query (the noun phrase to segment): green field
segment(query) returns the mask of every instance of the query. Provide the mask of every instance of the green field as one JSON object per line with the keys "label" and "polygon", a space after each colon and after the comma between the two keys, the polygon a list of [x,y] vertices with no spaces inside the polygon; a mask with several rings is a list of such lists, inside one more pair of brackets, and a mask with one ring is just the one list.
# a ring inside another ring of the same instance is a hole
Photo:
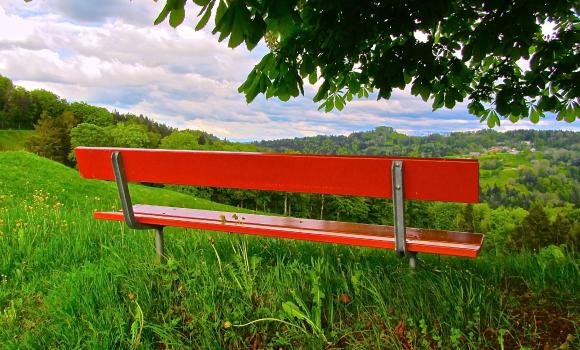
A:
{"label": "green field", "polygon": [[[170,258],[166,264],[156,263],[152,232],[129,230],[122,223],[93,220],[91,214],[96,209],[118,208],[115,186],[111,183],[81,179],[75,170],[25,152],[1,152],[0,160],[0,344],[7,349],[79,348],[94,349],[129,348],[158,349],[162,348],[253,349],[264,348],[349,349],[515,349],[574,348],[578,346],[578,315],[580,276],[577,261],[572,257],[520,254],[500,259],[485,255],[475,260],[422,255],[418,271],[409,270],[406,263],[389,251],[179,229],[167,229],[166,248]],[[131,187],[134,202],[223,210],[229,207],[163,189],[135,185]]]}
{"label": "green field", "polygon": [[[531,159],[542,159],[542,153],[538,152],[531,153],[529,152],[522,152],[518,154],[503,153],[493,153],[487,154],[477,157],[480,162],[480,178],[481,186],[489,186],[493,185],[504,186],[518,177],[518,167],[529,164]],[[498,167],[496,169],[488,170],[484,169],[482,166],[484,162],[490,160],[497,160]]]}
{"label": "green field", "polygon": [[0,130],[0,151],[8,151],[21,150],[25,149],[25,143],[28,138],[33,134],[33,130]]}

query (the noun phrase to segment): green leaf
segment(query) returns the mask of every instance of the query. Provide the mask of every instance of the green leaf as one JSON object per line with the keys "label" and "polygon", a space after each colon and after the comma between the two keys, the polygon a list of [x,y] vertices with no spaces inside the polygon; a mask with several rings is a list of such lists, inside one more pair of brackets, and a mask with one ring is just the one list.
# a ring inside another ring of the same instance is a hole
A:
{"label": "green leaf", "polygon": [[346,95],[346,98],[348,102],[351,102],[353,98],[353,95],[349,90]]}
{"label": "green leaf", "polygon": [[311,85],[314,85],[317,81],[318,80],[316,71],[315,71],[308,75],[308,80]]}
{"label": "green leaf", "polygon": [[305,56],[302,63],[301,67],[301,71],[305,72],[304,73],[303,77],[312,73],[315,72],[316,68],[311,58],[307,56]]}
{"label": "green leaf", "polygon": [[335,104],[334,101],[334,96],[331,96],[326,100],[325,105],[325,112],[329,113],[333,109]]}
{"label": "green leaf", "polygon": [[345,105],[345,97],[343,96],[337,96],[335,100],[335,107],[340,111],[342,111]]}
{"label": "green leaf", "polygon": [[266,25],[263,19],[259,16],[255,16],[251,23],[250,29],[247,35],[245,40],[247,49],[251,51],[254,47],[255,48],[265,34],[266,30]]}
{"label": "green leaf", "polygon": [[419,95],[421,90],[422,90],[422,87],[418,81],[415,81],[411,89],[411,91],[412,95],[417,96]]}
{"label": "green leaf", "polygon": [[160,13],[154,22],[154,25],[157,25],[163,22],[173,8],[175,1],[176,0],[167,0],[167,1],[165,5]]}
{"label": "green leaf", "polygon": [[258,75],[257,65],[250,73],[247,77],[246,79],[238,89],[238,92],[241,93],[245,91],[251,86]]}
{"label": "green leaf", "polygon": [[233,29],[232,29],[230,38],[228,43],[228,47],[233,48],[237,47],[238,46],[242,43],[244,39],[243,32],[240,30],[234,25]]}
{"label": "green leaf", "polygon": [[422,88],[420,92],[421,98],[426,102],[429,98],[431,92],[430,91],[428,87],[424,86],[422,86]]}
{"label": "green leaf", "polygon": [[468,104],[468,112],[478,117],[481,117],[485,111],[485,109],[483,105],[480,102],[476,101],[472,101],[472,102]]}
{"label": "green leaf", "polygon": [[452,109],[455,105],[455,99],[454,99],[452,94],[451,93],[447,93],[445,96],[445,107],[449,109]]}
{"label": "green leaf", "polygon": [[289,93],[285,91],[281,92],[279,91],[280,89],[278,91],[278,97],[281,101],[286,102],[291,98],[289,97],[291,97]]}
{"label": "green leaf", "polygon": [[253,80],[252,84],[247,88],[245,92],[246,94],[246,99],[247,103],[251,103],[253,101],[260,91],[259,90],[260,86],[261,76],[259,77],[255,77]]}
{"label": "green leaf", "polygon": [[326,79],[321,85],[317,93],[314,97],[313,100],[314,102],[318,102],[322,100],[326,95],[330,87],[330,84]]}
{"label": "green leaf", "polygon": [[217,33],[218,26],[220,25],[220,21],[221,21],[228,8],[227,7],[227,6],[223,0],[220,0],[216,13],[215,20],[215,27],[216,27],[213,32],[213,34]]}
{"label": "green leaf", "polygon": [[435,44],[438,44],[440,40],[441,34],[441,23],[439,20],[435,34],[434,41]]}
{"label": "green leaf", "polygon": [[404,80],[405,85],[410,83],[412,80],[413,76],[406,71],[403,72]]}
{"label": "green leaf", "polygon": [[287,89],[292,97],[297,97],[299,94],[299,87],[297,81],[299,77],[298,77],[294,74],[289,74],[288,78],[287,79]]}
{"label": "green leaf", "polygon": [[184,20],[185,16],[185,8],[179,8],[177,9],[173,9],[170,14],[169,17],[169,24],[174,28],[175,28],[181,24]]}
{"label": "green leaf", "polygon": [[433,111],[434,111],[444,106],[444,94],[441,92],[436,95],[433,103],[432,106]]}
{"label": "green leaf", "polygon": [[194,3],[200,6],[205,6],[211,1],[209,0],[192,0]]}
{"label": "green leaf", "polygon": [[281,78],[285,77],[289,70],[288,64],[284,61],[283,60],[280,64],[279,69],[279,74]]}
{"label": "green leaf", "polygon": [[554,96],[542,96],[538,104],[538,107],[544,111],[554,111],[559,102],[559,100]]}
{"label": "green leaf", "polygon": [[258,67],[261,71],[265,72],[269,72],[272,68],[273,63],[275,63],[274,57],[274,53],[268,53],[263,57],[256,67]]}
{"label": "green leaf", "polygon": [[237,6],[230,5],[230,12],[235,10],[235,14],[229,42],[227,47],[234,48],[240,45],[244,41],[245,35],[251,31],[250,13],[245,6],[245,4],[241,4],[236,2]]}
{"label": "green leaf", "polygon": [[503,116],[507,116],[511,111],[509,101],[509,94],[508,90],[504,88],[504,89],[497,93],[495,101],[495,106],[496,110],[499,114]]}
{"label": "green leaf", "polygon": [[276,94],[277,96],[280,100],[285,102],[289,100],[291,96],[288,90],[288,86],[286,81],[280,81],[280,82],[276,91]]}
{"label": "green leaf", "polygon": [[[223,41],[232,31],[233,26],[235,18],[235,12],[234,7],[229,7],[226,12],[223,16],[220,22],[219,26],[220,36],[218,37],[218,41]],[[214,30],[218,28],[218,26],[214,29]]]}
{"label": "green leaf", "polygon": [[511,114],[510,113],[509,120],[513,123],[515,123],[520,120],[520,116],[519,115]]}
{"label": "green leaf", "polygon": [[285,37],[287,36],[293,31],[294,27],[294,23],[291,14],[288,14],[284,13],[279,17],[278,24],[278,29],[282,36]]}
{"label": "green leaf", "polygon": [[215,3],[211,3],[205,10],[205,11],[203,15],[197,24],[195,28],[196,31],[198,31],[204,28],[207,24],[211,16],[213,5]]}
{"label": "green leaf", "polygon": [[282,308],[286,315],[292,318],[296,318],[300,320],[304,320],[308,319],[308,316],[302,312],[298,306],[292,302],[288,301],[289,302],[283,302],[282,304]]}
{"label": "green leaf", "polygon": [[266,92],[266,98],[268,99],[272,97],[276,96],[278,90],[276,86],[273,85],[269,87],[268,88]]}
{"label": "green leaf", "polygon": [[498,115],[495,111],[491,111],[487,119],[487,124],[489,128],[492,128],[497,125],[498,126],[500,126],[500,120]]}
{"label": "green leaf", "polygon": [[377,98],[377,100],[382,98],[388,100],[391,96],[392,92],[392,88],[390,87],[382,87],[384,88],[380,88]]}
{"label": "green leaf", "polygon": [[543,112],[542,112],[537,108],[532,106],[531,108],[530,115],[530,121],[535,124],[539,122],[541,117],[542,119],[544,116]]}
{"label": "green leaf", "polygon": [[576,108],[571,104],[561,109],[557,116],[557,120],[563,120],[569,123],[571,123],[575,121],[577,117],[575,112],[577,111],[577,108]]}

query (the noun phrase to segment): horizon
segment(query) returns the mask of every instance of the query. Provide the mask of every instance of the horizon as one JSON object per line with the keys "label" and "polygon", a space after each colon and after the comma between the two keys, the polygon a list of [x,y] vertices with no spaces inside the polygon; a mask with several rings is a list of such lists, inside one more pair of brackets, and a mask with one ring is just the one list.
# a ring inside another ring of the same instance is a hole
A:
{"label": "horizon", "polygon": [[[244,48],[230,49],[205,30],[194,32],[191,22],[174,30],[165,23],[154,27],[153,22],[163,3],[120,3],[109,0],[97,3],[78,3],[62,0],[49,2],[42,0],[29,3],[0,0],[0,74],[10,78],[15,84],[30,90],[40,88],[53,92],[70,102],[80,101],[125,113],[141,114],[154,120],[179,129],[198,129],[231,141],[248,142],[323,135],[336,136],[372,130],[380,126],[393,127],[397,132],[411,136],[443,135],[459,131],[474,131],[489,128],[467,112],[466,103],[460,103],[452,110],[442,109],[432,113],[430,101],[424,102],[407,91],[395,90],[390,100],[354,99],[343,111],[321,112],[312,100],[316,86],[305,84],[305,95],[286,102],[258,96],[252,104],[246,104],[244,96],[236,90],[267,49],[262,41],[251,53]],[[536,125],[525,119],[515,124],[505,119],[496,131],[500,132],[519,129],[580,131],[577,123],[558,122],[553,114],[549,114]]]}

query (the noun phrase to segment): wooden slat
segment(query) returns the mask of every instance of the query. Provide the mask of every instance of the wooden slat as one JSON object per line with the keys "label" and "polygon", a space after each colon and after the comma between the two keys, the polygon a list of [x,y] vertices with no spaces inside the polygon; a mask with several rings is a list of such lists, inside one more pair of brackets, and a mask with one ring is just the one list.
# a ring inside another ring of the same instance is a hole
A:
{"label": "wooden slat", "polygon": [[136,182],[174,184],[264,190],[391,198],[391,162],[401,158],[404,162],[404,199],[478,203],[479,181],[479,171],[478,162],[474,160],[390,157],[299,155],[260,153],[191,151],[102,148],[77,147],[75,151],[81,177],[110,180],[114,179],[111,163],[111,152],[121,151],[128,181]]}
{"label": "wooden slat", "polygon": [[[283,217],[275,217],[260,215],[189,209],[144,205],[135,205],[134,210],[138,222],[151,225],[172,226],[227,232],[231,232],[312,241],[390,249],[394,248],[393,228],[389,226],[375,225]],[[430,253],[475,258],[479,253],[485,236],[479,234],[449,231],[411,228],[407,228],[407,249],[413,252]],[[123,221],[123,216],[121,212],[98,212],[93,215],[99,219]]]}

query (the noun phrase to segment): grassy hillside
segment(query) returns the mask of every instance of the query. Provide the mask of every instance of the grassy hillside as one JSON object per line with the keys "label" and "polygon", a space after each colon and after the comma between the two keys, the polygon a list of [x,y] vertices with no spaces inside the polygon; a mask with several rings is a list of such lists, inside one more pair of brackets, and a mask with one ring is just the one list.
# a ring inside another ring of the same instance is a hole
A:
{"label": "grassy hillside", "polygon": [[28,138],[32,135],[33,131],[31,130],[0,130],[0,151],[4,151],[21,150],[25,149],[25,143]]}
{"label": "grassy hillside", "polygon": [[[497,260],[484,256],[476,260],[421,255],[424,267],[413,272],[389,251],[169,228],[166,240],[169,261],[164,265],[156,264],[152,232],[128,230],[122,223],[98,221],[91,218],[93,209],[118,208],[114,184],[80,179],[76,171],[24,152],[0,152],[0,342],[3,348],[84,348],[91,349],[136,348],[152,349],[167,348],[295,348],[480,349],[508,349],[577,346],[579,300],[574,287],[580,285],[577,262],[572,257],[522,254]],[[227,207],[162,189],[132,186],[135,202],[227,210]]]}
{"label": "grassy hillside", "polygon": [[[0,154],[0,162],[2,169],[0,176],[0,193],[6,195],[14,200],[25,200],[40,192],[47,194],[51,200],[62,203],[85,206],[90,204],[94,209],[105,210],[113,208],[118,210],[118,196],[116,186],[113,182],[81,179],[76,170],[27,152],[5,152]],[[163,205],[216,210],[225,210],[232,209],[232,207],[168,190],[143,186],[136,184],[130,184],[131,195],[134,203]]]}

